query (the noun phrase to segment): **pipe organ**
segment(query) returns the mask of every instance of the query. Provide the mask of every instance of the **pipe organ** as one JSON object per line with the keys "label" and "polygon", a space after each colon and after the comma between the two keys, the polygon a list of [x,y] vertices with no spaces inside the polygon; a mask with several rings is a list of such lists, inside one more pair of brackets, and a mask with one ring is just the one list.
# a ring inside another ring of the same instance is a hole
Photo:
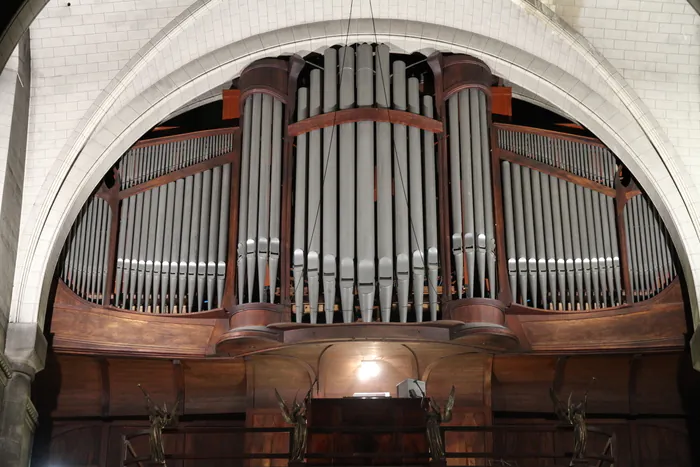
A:
{"label": "pipe organ", "polygon": [[[656,210],[634,182],[623,186],[620,161],[596,139],[491,122],[491,72],[481,61],[462,55],[418,57],[391,54],[388,45],[361,44],[328,48],[304,59],[261,59],[244,70],[239,81],[241,97],[240,127],[139,142],[114,165],[114,186],[106,181],[88,202],[73,225],[63,251],[60,279],[81,298],[103,306],[153,313],[188,313],[225,308],[233,321],[250,309],[271,323],[289,321],[300,323],[407,322],[460,320],[471,302],[503,310],[510,306],[535,308],[554,313],[626,306],[649,299],[668,287],[676,276],[673,246]],[[241,318],[242,327],[260,328]]]}

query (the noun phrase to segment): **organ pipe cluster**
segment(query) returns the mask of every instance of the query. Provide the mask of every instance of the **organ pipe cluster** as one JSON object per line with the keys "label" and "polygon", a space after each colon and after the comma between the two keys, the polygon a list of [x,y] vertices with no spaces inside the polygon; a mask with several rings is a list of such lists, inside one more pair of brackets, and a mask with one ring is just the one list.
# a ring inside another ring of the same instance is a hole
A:
{"label": "organ pipe cluster", "polygon": [[488,125],[489,119],[485,93],[481,89],[473,88],[459,91],[448,98],[450,199],[452,238],[452,245],[458,298],[486,297],[495,298],[496,280],[496,261],[494,228],[490,146]]}
{"label": "organ pipe cluster", "polygon": [[615,306],[622,303],[622,292],[614,200],[600,192],[503,160],[502,169],[506,246],[510,287],[515,301],[526,306],[564,310],[579,310]]}
{"label": "organ pipe cluster", "polygon": [[[305,287],[308,293],[311,323],[316,323],[322,294],[325,323],[333,322],[336,306],[341,311],[343,322],[353,322],[355,308],[359,306],[362,320],[368,322],[373,320],[373,308],[378,304],[382,321],[389,321],[395,296],[400,322],[407,322],[410,301],[417,321],[422,321],[426,286],[431,320],[437,319],[438,253],[434,134],[404,125],[370,121],[337,125],[297,136],[296,143],[293,255],[294,295],[297,322],[302,321]],[[433,100],[429,95],[421,98],[418,77],[407,77],[405,62],[391,61],[388,46],[363,44],[356,47],[329,48],[324,53],[323,71],[315,69],[310,72],[309,84],[300,88],[297,94],[297,122],[324,113],[357,107],[391,108],[433,117]]]}
{"label": "organ pipe cluster", "polygon": [[117,165],[121,180],[119,188],[123,190],[148,181],[164,175],[233,151],[233,132],[227,132],[221,134],[211,135],[147,146],[137,146],[129,150],[119,161]]}
{"label": "organ pipe cluster", "polygon": [[122,203],[117,251],[114,304],[120,308],[161,313],[179,313],[208,310],[219,307],[223,297],[227,257],[231,180],[231,164],[226,164],[160,186],[125,199]]}
{"label": "organ pipe cluster", "polygon": [[237,286],[239,303],[260,302],[275,302],[280,252],[281,180],[282,162],[282,145],[284,113],[282,102],[267,94],[255,93],[245,99],[242,120],[243,137],[242,141],[237,259]]}
{"label": "organ pipe cluster", "polygon": [[104,291],[106,286],[108,257],[109,253],[111,218],[111,210],[105,201],[93,196],[82,209],[69,234],[63,253],[61,279],[79,296],[94,303],[102,304]]}
{"label": "organ pipe cluster", "polygon": [[499,147],[520,155],[599,183],[612,188],[614,184],[617,163],[613,154],[606,148],[598,144],[587,144],[583,142],[548,136],[542,134],[519,131],[508,126],[498,126],[497,133]]}
{"label": "organ pipe cluster", "polygon": [[658,214],[646,196],[638,195],[628,200],[624,208],[624,219],[626,227],[626,238],[628,254],[628,268],[632,285],[634,302],[646,300],[652,297],[669,285],[676,275],[673,259],[674,255],[671,248],[671,242]]}

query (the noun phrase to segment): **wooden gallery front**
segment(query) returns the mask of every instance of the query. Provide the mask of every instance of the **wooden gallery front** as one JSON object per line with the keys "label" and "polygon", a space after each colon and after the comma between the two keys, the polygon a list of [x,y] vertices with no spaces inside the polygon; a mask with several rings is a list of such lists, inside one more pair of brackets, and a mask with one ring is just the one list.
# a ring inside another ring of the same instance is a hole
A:
{"label": "wooden gallery front", "polygon": [[[627,467],[700,465],[690,440],[696,435],[691,394],[698,389],[687,352],[688,306],[673,244],[650,198],[612,151],[579,124],[513,97],[509,86],[477,58],[456,54],[394,54],[386,44],[333,46],[314,54],[260,59],[245,69],[218,101],[176,116],[152,129],[117,161],[82,209],[69,234],[57,269],[46,329],[50,349],[45,370],[37,375],[33,398],[40,416],[33,454],[35,466],[152,466],[152,430],[143,389],[176,420],[161,431],[166,466],[419,465],[566,466],[576,454],[577,427],[555,413],[555,401],[576,406],[585,398],[586,448],[573,465]],[[425,430],[432,401],[443,413],[454,385],[454,407],[438,427],[446,455],[438,455]],[[293,458],[295,426],[285,421],[275,390],[292,412],[295,399],[307,424],[302,458]]]}

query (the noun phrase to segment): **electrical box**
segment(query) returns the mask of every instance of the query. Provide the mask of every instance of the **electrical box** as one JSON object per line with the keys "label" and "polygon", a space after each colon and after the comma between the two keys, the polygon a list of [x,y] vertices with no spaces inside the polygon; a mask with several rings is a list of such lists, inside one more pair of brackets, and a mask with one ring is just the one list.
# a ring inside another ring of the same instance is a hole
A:
{"label": "electrical box", "polygon": [[407,379],[397,384],[397,398],[421,398],[425,394],[425,390],[426,386],[425,382],[413,379]]}

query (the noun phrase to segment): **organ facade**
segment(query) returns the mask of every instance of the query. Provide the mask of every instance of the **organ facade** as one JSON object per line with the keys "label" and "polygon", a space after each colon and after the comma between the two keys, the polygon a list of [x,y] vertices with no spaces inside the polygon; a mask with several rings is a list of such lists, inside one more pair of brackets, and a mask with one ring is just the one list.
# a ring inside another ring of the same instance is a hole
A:
{"label": "organ facade", "polygon": [[[260,59],[246,68],[231,86],[238,105],[225,128],[141,139],[118,160],[84,206],[71,229],[57,268],[50,331],[63,375],[76,375],[77,386],[95,388],[92,400],[64,379],[56,415],[137,417],[142,406],[136,382],[183,402],[182,413],[195,418],[224,413],[245,413],[245,427],[282,431],[273,390],[279,389],[287,400],[316,382],[316,397],[334,399],[361,393],[392,392],[402,379],[424,379],[430,397],[443,397],[456,385],[455,432],[446,437],[447,451],[492,453],[523,439],[497,435],[494,427],[512,413],[550,413],[549,388],[583,391],[593,376],[601,384],[595,413],[625,417],[640,413],[678,413],[677,399],[660,402],[641,396],[642,388],[672,387],[685,343],[686,307],[673,244],[656,209],[628,169],[600,140],[590,136],[493,120],[494,99],[503,84],[480,59],[462,54],[393,53],[388,45],[364,43],[329,47],[309,55]],[[288,437],[247,433],[242,450],[263,456],[288,443]],[[384,373],[374,381],[355,381],[356,368],[369,359]],[[93,402],[77,411],[70,402],[79,393]],[[630,437],[626,418],[614,433]],[[465,426],[481,427],[485,432],[458,431]],[[215,438],[228,448],[235,438]],[[250,465],[275,465],[250,458]]]}

